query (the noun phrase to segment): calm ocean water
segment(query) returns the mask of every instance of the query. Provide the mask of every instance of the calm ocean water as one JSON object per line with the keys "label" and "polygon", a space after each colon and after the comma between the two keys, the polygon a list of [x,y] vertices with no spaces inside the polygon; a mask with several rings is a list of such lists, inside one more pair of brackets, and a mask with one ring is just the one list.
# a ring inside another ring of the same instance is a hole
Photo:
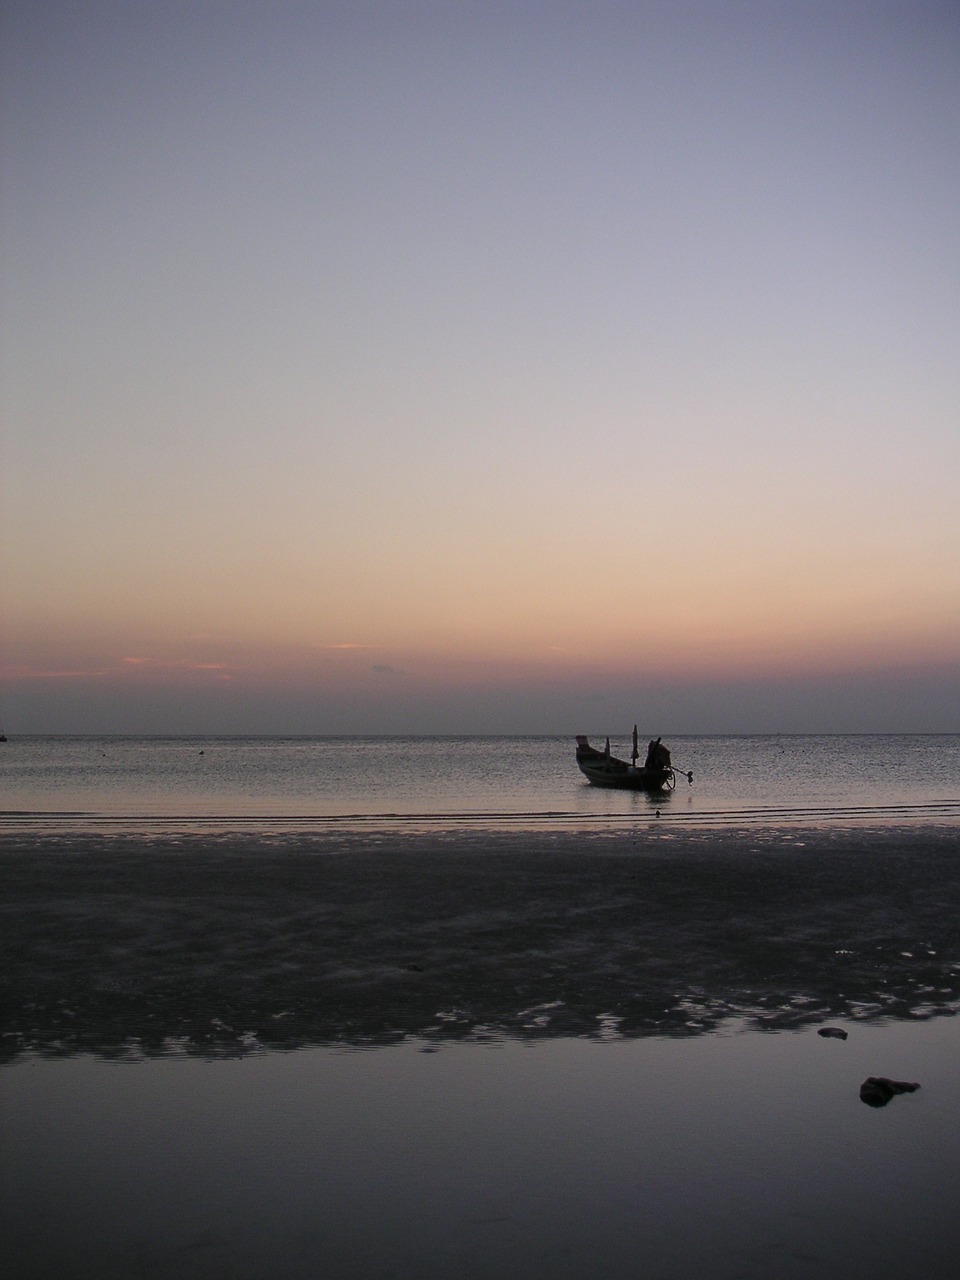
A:
{"label": "calm ocean water", "polygon": [[[960,735],[858,736],[680,737],[669,739],[676,768],[694,771],[692,786],[682,777],[669,798],[597,789],[586,783],[576,767],[572,737],[467,737],[169,738],[23,737],[0,746],[0,820],[5,825],[76,820],[74,814],[97,820],[239,819],[247,825],[296,820],[307,824],[383,818],[451,823],[484,820],[610,821],[653,813],[702,820],[777,814],[895,816],[900,810],[960,817]],[[629,757],[629,737],[610,738],[613,753]]]}

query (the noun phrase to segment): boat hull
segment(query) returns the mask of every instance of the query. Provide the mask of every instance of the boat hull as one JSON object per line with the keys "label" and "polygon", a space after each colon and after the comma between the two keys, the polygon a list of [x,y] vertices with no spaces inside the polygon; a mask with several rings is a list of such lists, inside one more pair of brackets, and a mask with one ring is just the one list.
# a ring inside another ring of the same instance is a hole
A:
{"label": "boat hull", "polygon": [[577,743],[576,760],[581,772],[592,785],[612,789],[638,790],[653,793],[664,793],[673,790],[676,781],[673,768],[649,768],[636,766],[586,744]]}

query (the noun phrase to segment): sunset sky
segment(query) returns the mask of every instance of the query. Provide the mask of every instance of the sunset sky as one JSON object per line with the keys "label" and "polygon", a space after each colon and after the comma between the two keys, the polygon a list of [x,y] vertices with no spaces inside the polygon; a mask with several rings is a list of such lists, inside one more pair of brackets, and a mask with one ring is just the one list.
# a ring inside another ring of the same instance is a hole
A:
{"label": "sunset sky", "polygon": [[7,732],[455,732],[643,733],[960,730],[960,8],[955,0],[511,0],[6,0],[2,8],[0,351],[2,355],[2,584],[0,721]]}

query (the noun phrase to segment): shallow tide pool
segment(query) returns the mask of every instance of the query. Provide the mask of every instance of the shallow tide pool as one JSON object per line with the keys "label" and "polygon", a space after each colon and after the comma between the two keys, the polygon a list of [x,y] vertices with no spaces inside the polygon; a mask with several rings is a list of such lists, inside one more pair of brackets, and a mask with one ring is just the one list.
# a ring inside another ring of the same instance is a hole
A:
{"label": "shallow tide pool", "polygon": [[[10,1280],[46,1277],[261,1277],[363,1280],[374,1277],[583,1277],[952,1276],[960,1240],[960,1074],[956,1070],[960,1022],[948,1016],[917,1023],[847,1024],[847,1041],[822,1039],[813,1029],[772,1034],[737,1029],[692,1037],[520,1042],[496,1038],[460,1044],[414,1042],[368,1051],[321,1048],[216,1061],[187,1056],[117,1063],[89,1057],[22,1059],[3,1069],[2,1247]],[[859,1085],[870,1074],[919,1081],[921,1088],[877,1110],[860,1102]]]}

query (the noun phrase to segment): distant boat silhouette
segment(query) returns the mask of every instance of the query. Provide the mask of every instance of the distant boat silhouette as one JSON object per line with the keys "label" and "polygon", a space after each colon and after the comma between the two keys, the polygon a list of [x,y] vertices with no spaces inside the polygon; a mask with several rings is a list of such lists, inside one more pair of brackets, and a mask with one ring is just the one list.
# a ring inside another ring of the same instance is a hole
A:
{"label": "distant boat silhouette", "polygon": [[[646,760],[642,767],[638,767],[639,749],[638,727],[634,725],[631,764],[612,755],[608,737],[603,751],[593,748],[585,735],[576,735],[576,762],[580,770],[592,785],[610,788],[641,790],[653,793],[670,793],[676,786],[676,773],[672,765],[669,751],[658,738],[650,743]],[[692,783],[692,772],[678,771]]]}

